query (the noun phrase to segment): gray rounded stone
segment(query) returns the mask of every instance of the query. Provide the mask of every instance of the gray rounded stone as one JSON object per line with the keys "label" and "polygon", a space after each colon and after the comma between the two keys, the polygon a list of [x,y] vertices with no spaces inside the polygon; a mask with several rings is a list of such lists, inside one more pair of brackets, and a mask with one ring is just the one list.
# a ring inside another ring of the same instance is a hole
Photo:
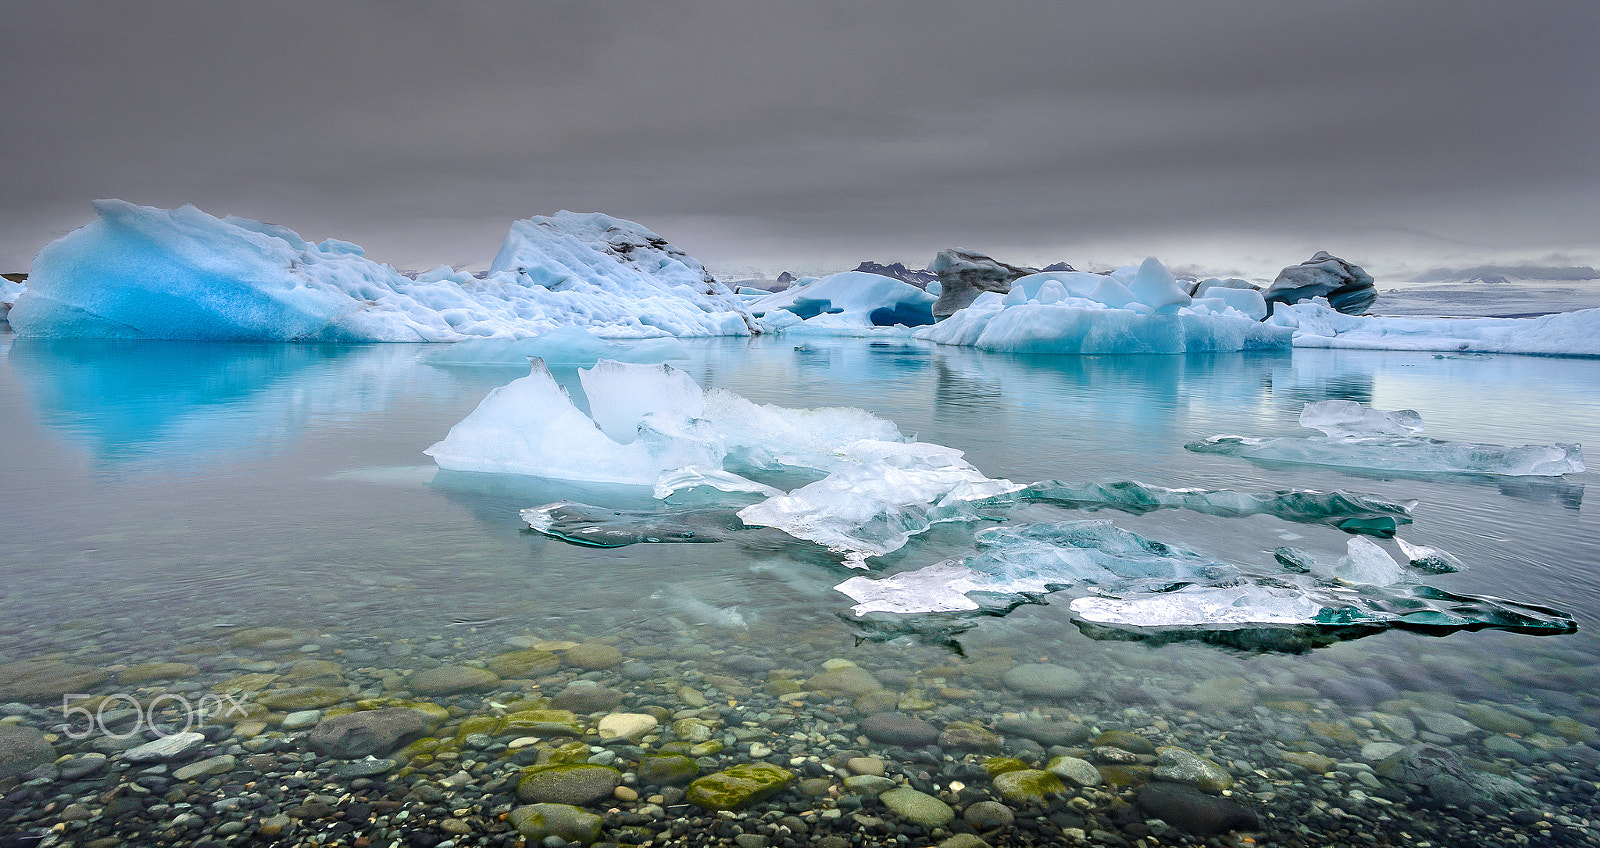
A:
{"label": "gray rounded stone", "polygon": [[202,733],[192,731],[163,737],[125,751],[122,755],[123,761],[131,763],[153,763],[179,760],[194,753],[206,744],[206,738]]}
{"label": "gray rounded stone", "polygon": [[882,803],[901,817],[913,823],[930,829],[941,826],[951,821],[955,816],[954,810],[942,800],[908,787],[899,787],[885,792],[878,796]]}
{"label": "gray rounded stone", "polygon": [[486,669],[467,666],[446,665],[417,671],[408,680],[409,689],[424,694],[451,694],[470,691],[479,691],[493,688],[501,682],[499,676]]}
{"label": "gray rounded stone", "polygon": [[24,774],[39,766],[53,762],[55,755],[54,749],[41,732],[34,728],[23,726],[0,725],[0,779]]}
{"label": "gray rounded stone", "polygon": [[1054,664],[1042,663],[1026,663],[1015,666],[1003,674],[1002,681],[1007,687],[1022,693],[1043,698],[1069,698],[1079,694],[1086,688],[1083,676],[1075,670]]}
{"label": "gray rounded stone", "polygon": [[862,734],[878,743],[908,747],[920,747],[934,743],[939,738],[939,730],[927,722],[913,716],[900,713],[879,713],[863,719],[858,726]]}
{"label": "gray rounded stone", "polygon": [[345,759],[358,759],[371,755],[377,756],[388,753],[408,739],[426,732],[432,725],[431,717],[419,711],[403,707],[396,707],[364,711],[324,719],[306,736],[307,742],[313,750],[326,756]]}
{"label": "gray rounded stone", "polygon": [[981,832],[1008,827],[1013,824],[1015,815],[1009,807],[997,801],[979,801],[967,806],[963,812],[963,819],[974,829]]}

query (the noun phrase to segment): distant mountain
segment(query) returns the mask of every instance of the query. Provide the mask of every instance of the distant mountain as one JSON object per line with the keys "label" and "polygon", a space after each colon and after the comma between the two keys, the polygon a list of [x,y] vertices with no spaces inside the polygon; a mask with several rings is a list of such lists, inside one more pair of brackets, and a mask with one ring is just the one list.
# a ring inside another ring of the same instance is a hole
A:
{"label": "distant mountain", "polygon": [[863,261],[853,271],[877,274],[902,281],[922,289],[926,289],[927,285],[938,280],[938,276],[930,271],[908,269],[901,263],[897,262],[887,266],[869,261]]}
{"label": "distant mountain", "polygon": [[1600,279],[1600,272],[1589,266],[1543,266],[1527,264],[1514,265],[1483,265],[1460,269],[1442,268],[1431,269],[1415,277],[1413,281],[1422,283],[1461,282],[1505,283],[1513,279],[1560,281],[1579,281]]}

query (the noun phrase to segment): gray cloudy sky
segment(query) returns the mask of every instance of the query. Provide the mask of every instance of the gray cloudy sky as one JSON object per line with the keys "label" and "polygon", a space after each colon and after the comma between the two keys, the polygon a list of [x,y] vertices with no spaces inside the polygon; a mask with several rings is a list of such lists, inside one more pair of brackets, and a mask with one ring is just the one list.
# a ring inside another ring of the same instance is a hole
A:
{"label": "gray cloudy sky", "polygon": [[0,35],[0,270],[23,270],[44,243],[91,220],[90,199],[106,197],[271,220],[315,239],[333,235],[365,245],[369,256],[404,267],[487,266],[512,219],[562,210],[603,211],[652,227],[727,277],[758,269],[837,270],[867,259],[925,264],[940,247],[961,245],[1019,263],[1123,264],[1153,253],[1171,265],[1267,274],[1323,248],[1377,270],[1509,260],[1600,262],[1600,2],[1287,0],[1196,2],[560,2],[77,2],[7,3]]}

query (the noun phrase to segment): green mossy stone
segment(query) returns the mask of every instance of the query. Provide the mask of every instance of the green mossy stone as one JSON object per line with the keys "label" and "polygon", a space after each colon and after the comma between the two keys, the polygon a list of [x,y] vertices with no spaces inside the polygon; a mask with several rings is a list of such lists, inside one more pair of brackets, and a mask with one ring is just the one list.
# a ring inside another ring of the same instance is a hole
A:
{"label": "green mossy stone", "polygon": [[349,691],[341,687],[319,686],[306,686],[287,689],[271,690],[261,693],[257,698],[257,702],[271,710],[281,710],[294,711],[326,707],[341,703],[352,695]]}
{"label": "green mossy stone", "polygon": [[995,790],[1005,799],[1012,802],[1027,801],[1043,801],[1047,796],[1065,792],[1066,788],[1060,778],[1046,771],[1031,769],[1025,769],[1002,773],[994,777],[993,784]]}
{"label": "green mossy stone", "polygon": [[398,707],[402,707],[421,712],[430,717],[435,728],[444,723],[450,717],[447,709],[433,702],[399,698],[384,697],[362,699],[355,702],[357,710],[371,710]]}
{"label": "green mossy stone", "polygon": [[516,712],[505,717],[504,732],[522,735],[547,736],[554,735],[581,736],[583,731],[581,723],[573,712],[564,710],[539,709]]}
{"label": "green mossy stone", "polygon": [[534,649],[528,649],[501,654],[486,660],[485,665],[489,670],[503,678],[524,678],[542,676],[556,671],[561,665],[561,658],[552,652]]}
{"label": "green mossy stone", "polygon": [[1153,743],[1145,737],[1137,733],[1126,731],[1113,730],[1104,732],[1095,737],[1091,743],[1095,746],[1106,746],[1113,747],[1136,754],[1154,755],[1155,747]]}
{"label": "green mossy stone", "polygon": [[1024,770],[1029,766],[1019,759],[1002,757],[991,757],[984,760],[983,767],[991,778],[1008,772]]}
{"label": "green mossy stone", "polygon": [[415,761],[421,757],[427,757],[430,763],[433,754],[440,749],[442,744],[441,740],[433,737],[424,737],[416,740],[403,747],[398,751],[391,755],[394,759],[401,761]]}
{"label": "green mossy stone", "polygon": [[455,734],[457,739],[464,739],[468,736],[476,734],[482,734],[490,736],[497,736],[506,732],[507,721],[502,717],[488,716],[470,716],[462,720]]}
{"label": "green mossy stone", "polygon": [[549,751],[549,762],[556,764],[569,764],[585,762],[592,755],[589,746],[581,742],[574,741],[566,743]]}
{"label": "green mossy stone", "polygon": [[534,766],[527,768],[516,786],[519,800],[532,803],[552,803],[579,806],[610,797],[621,782],[621,772],[610,766],[586,763],[570,763]]}
{"label": "green mossy stone", "polygon": [[646,756],[640,761],[637,771],[640,780],[648,785],[675,785],[687,782],[699,776],[700,769],[695,760],[682,754],[664,753]]}
{"label": "green mossy stone", "polygon": [[686,793],[686,800],[705,809],[738,811],[757,803],[783,790],[794,778],[793,772],[765,762],[736,765],[723,771],[699,778],[690,783]]}

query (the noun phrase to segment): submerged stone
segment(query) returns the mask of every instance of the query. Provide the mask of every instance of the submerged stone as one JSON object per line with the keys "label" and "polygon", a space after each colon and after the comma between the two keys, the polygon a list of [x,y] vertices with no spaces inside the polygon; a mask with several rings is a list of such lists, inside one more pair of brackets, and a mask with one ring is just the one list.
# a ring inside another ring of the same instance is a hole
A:
{"label": "submerged stone", "polygon": [[1027,801],[1042,801],[1049,795],[1065,792],[1066,788],[1059,777],[1047,771],[1034,769],[1024,769],[1001,773],[993,778],[994,789],[1005,799],[1012,802]]}
{"label": "submerged stone", "polygon": [[640,781],[648,785],[676,785],[690,781],[699,775],[700,768],[694,759],[682,754],[663,753],[645,756],[640,762],[637,771]]}
{"label": "submerged stone", "polygon": [[713,810],[742,810],[783,790],[794,778],[793,772],[765,762],[738,765],[697,779],[690,784],[686,793],[686,800],[698,806]]}
{"label": "submerged stone", "polygon": [[1189,784],[1211,794],[1219,794],[1232,787],[1233,779],[1227,770],[1211,760],[1182,748],[1174,746],[1164,746],[1157,749],[1158,764],[1153,773],[1156,779]]}
{"label": "submerged stone", "polygon": [[553,652],[534,649],[528,649],[501,654],[491,658],[485,662],[486,668],[500,677],[510,679],[542,676],[556,671],[561,665],[561,659]]}
{"label": "submerged stone", "polygon": [[436,718],[420,711],[404,707],[393,707],[381,709],[360,711],[322,719],[305,738],[312,749],[326,756],[344,759],[358,759],[369,756],[381,756],[393,750],[405,741],[424,734],[438,725]]}
{"label": "submerged stone", "polygon": [[419,694],[451,694],[492,689],[500,683],[500,677],[488,669],[456,665],[446,665],[414,672],[408,679],[407,686]]}
{"label": "submerged stone", "polygon": [[1207,794],[1191,785],[1159,781],[1143,786],[1136,795],[1136,806],[1147,814],[1194,834],[1209,835],[1238,830],[1255,830],[1259,828],[1259,820],[1254,812],[1231,800]]}
{"label": "submerged stone", "polygon": [[583,805],[610,796],[621,782],[621,773],[613,767],[586,763],[574,763],[530,767],[518,783],[516,792],[519,799],[525,802]]}
{"label": "submerged stone", "polygon": [[590,846],[599,839],[603,821],[601,816],[587,812],[575,806],[551,803],[540,803],[514,808],[507,815],[507,820],[518,833],[532,843],[541,843],[554,836],[564,842]]}
{"label": "submerged stone", "polygon": [[24,774],[39,766],[52,762],[55,758],[54,748],[40,731],[31,727],[0,725],[0,780]]}
{"label": "submerged stone", "polygon": [[942,800],[908,787],[899,787],[883,793],[877,797],[883,804],[903,818],[915,824],[928,828],[939,827],[953,820],[955,816],[954,810]]}

